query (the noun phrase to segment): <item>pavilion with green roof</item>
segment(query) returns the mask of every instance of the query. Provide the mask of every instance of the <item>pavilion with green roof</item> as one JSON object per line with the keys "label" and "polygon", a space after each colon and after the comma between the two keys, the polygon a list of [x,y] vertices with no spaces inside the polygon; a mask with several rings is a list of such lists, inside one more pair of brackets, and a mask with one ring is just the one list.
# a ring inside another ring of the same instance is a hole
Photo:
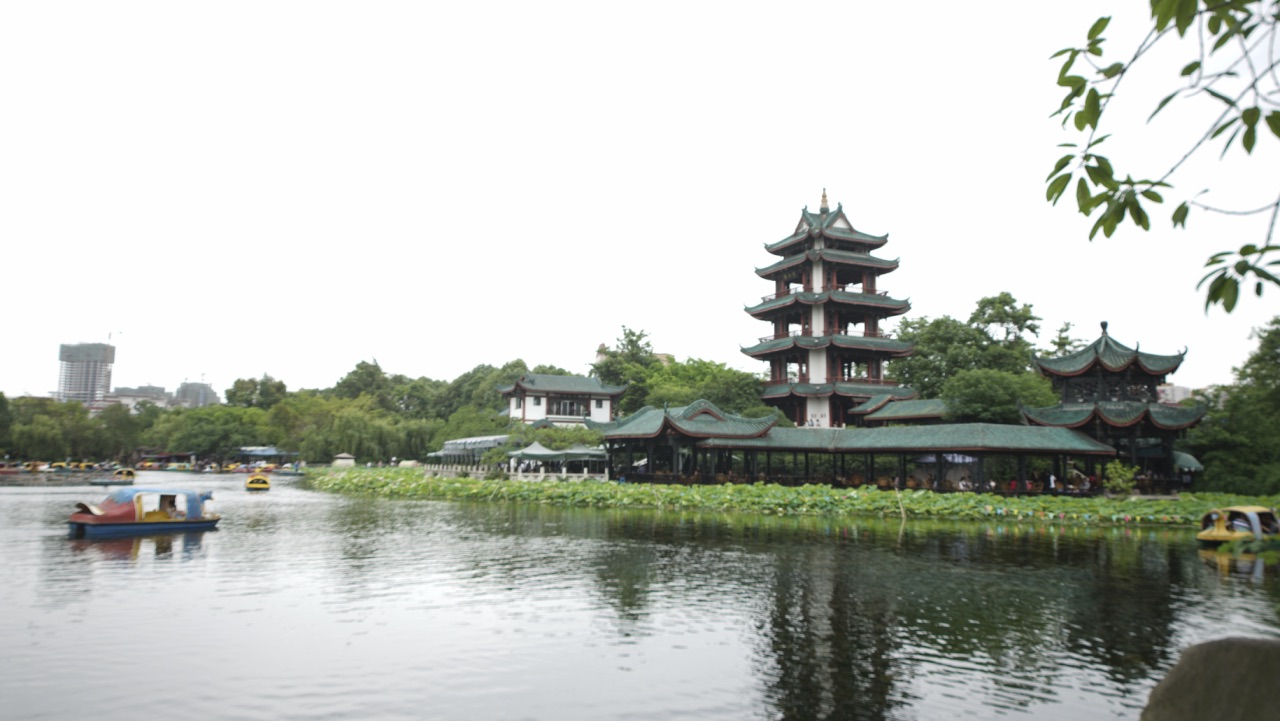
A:
{"label": "pavilion with green roof", "polygon": [[1114,447],[1125,462],[1139,467],[1149,475],[1162,479],[1173,479],[1178,466],[1173,448],[1174,442],[1203,418],[1206,408],[1163,404],[1158,402],[1158,387],[1179,367],[1185,356],[1185,351],[1175,355],[1157,355],[1130,348],[1114,340],[1107,332],[1107,322],[1102,322],[1102,336],[1081,350],[1058,358],[1035,358],[1036,366],[1053,384],[1061,399],[1059,405],[1043,408],[1022,408],[1022,414],[1027,423],[1038,426],[1076,429],[1096,440]]}
{"label": "pavilion with green roof", "polygon": [[[789,484],[822,483],[840,486],[886,483],[891,476],[902,486],[908,477],[908,464],[937,463],[949,455],[961,454],[975,458],[974,489],[993,488],[997,479],[988,476],[984,463],[992,457],[1015,458],[1018,476],[1026,479],[1026,461],[1028,457],[1110,459],[1116,450],[1069,428],[970,423],[878,428],[779,428],[776,415],[752,418],[726,413],[708,401],[700,400],[686,406],[674,408],[646,407],[629,416],[609,423],[587,422],[588,427],[601,431],[613,470],[611,478],[632,481],[708,483],[770,481]],[[939,478],[944,478],[945,468],[938,468]]]}
{"label": "pavilion with green roof", "polygon": [[626,387],[606,385],[597,378],[583,376],[525,373],[511,385],[499,387],[499,391],[508,402],[507,414],[513,419],[529,424],[554,425],[561,426],[580,425],[587,419],[601,423],[613,420],[615,403]]}
{"label": "pavilion with green roof", "polygon": [[773,283],[775,292],[745,310],[753,317],[772,324],[772,332],[741,352],[768,363],[770,370],[761,398],[768,404],[778,408],[797,425],[815,427],[841,427],[853,421],[852,410],[874,396],[886,395],[900,399],[914,398],[913,391],[885,378],[885,361],[911,354],[911,344],[893,338],[879,329],[882,320],[908,312],[909,300],[893,298],[877,289],[877,278],[898,268],[898,261],[879,258],[870,253],[887,243],[887,236],[873,236],[854,229],[840,205],[831,212],[824,189],[818,214],[804,209],[795,230],[787,237],[764,248],[781,259],[755,272]]}

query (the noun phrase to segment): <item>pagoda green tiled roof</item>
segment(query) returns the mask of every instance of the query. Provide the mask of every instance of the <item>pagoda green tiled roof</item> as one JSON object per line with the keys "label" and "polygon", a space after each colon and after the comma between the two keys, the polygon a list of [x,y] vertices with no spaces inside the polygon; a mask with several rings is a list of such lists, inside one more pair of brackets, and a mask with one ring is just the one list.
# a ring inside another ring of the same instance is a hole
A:
{"label": "pagoda green tiled roof", "polygon": [[906,313],[910,308],[910,302],[878,294],[858,293],[843,291],[823,291],[821,292],[797,292],[774,298],[744,309],[751,315],[758,315],[799,303],[807,305],[814,305],[826,302],[883,309],[891,311],[885,316]]}
{"label": "pagoda green tiled roof", "polygon": [[708,401],[700,400],[687,406],[662,409],[646,406],[628,417],[609,423],[587,423],[588,427],[602,432],[606,439],[637,438],[654,438],[672,430],[687,436],[698,437],[722,437],[747,438],[762,435],[776,424],[776,416],[772,415],[756,418],[750,418],[724,412]]}
{"label": "pagoda green tiled roof", "polygon": [[[887,242],[887,235],[877,236],[866,234],[854,229],[843,211],[842,204],[838,204],[835,212],[813,213],[806,208],[802,209],[802,215],[796,229],[790,236],[774,243],[765,245],[766,251],[776,254],[795,243],[800,242],[809,237],[816,237],[820,235],[832,238],[865,244],[874,247],[879,247]],[[849,228],[835,227],[841,219]]]}
{"label": "pagoda green tiled roof", "polygon": [[927,452],[1060,454],[1113,456],[1116,452],[1114,448],[1089,438],[1081,432],[1066,428],[976,423],[846,429],[772,428],[766,436],[751,438],[709,438],[697,443],[700,448],[713,449],[717,448],[749,450],[869,453],[923,453]]}
{"label": "pagoda green tiled roof", "polygon": [[908,420],[930,418],[943,418],[948,410],[945,401],[938,399],[929,399],[925,400],[901,400],[890,403],[866,416],[866,421],[877,422],[892,422],[902,420]]}
{"label": "pagoda green tiled roof", "polygon": [[598,396],[618,396],[626,390],[625,386],[604,385],[598,378],[581,376],[525,373],[512,385],[499,387],[499,391],[505,395],[513,393],[518,387],[526,392],[541,393],[576,394],[588,394]]}
{"label": "pagoda green tiled roof", "polygon": [[756,274],[767,279],[772,274],[804,263],[819,260],[826,262],[864,267],[887,272],[894,270],[899,266],[898,260],[888,260],[875,257],[868,254],[830,249],[817,249],[784,258],[768,266],[755,270]]}
{"label": "pagoda green tiled roof", "polygon": [[1158,376],[1169,374],[1177,370],[1185,356],[1185,352],[1175,355],[1160,355],[1145,353],[1116,342],[1105,331],[1099,339],[1079,351],[1059,358],[1036,358],[1035,362],[1045,374],[1057,376],[1074,376],[1083,374],[1098,365],[1110,372],[1120,372],[1135,364],[1148,374]]}
{"label": "pagoda green tiled roof", "polygon": [[833,395],[848,397],[872,397],[884,395],[897,399],[907,399],[915,397],[915,392],[910,388],[898,386],[889,386],[874,383],[840,382],[833,384],[786,383],[766,385],[762,393],[762,399],[784,398],[793,395],[809,397],[825,397]]}
{"label": "pagoda green tiled roof", "polygon": [[754,346],[741,349],[744,354],[755,357],[763,356],[796,348],[807,350],[825,348],[831,346],[847,349],[858,349],[882,352],[898,356],[908,355],[913,347],[910,343],[894,339],[872,336],[822,335],[824,336],[791,336],[765,341]]}
{"label": "pagoda green tiled roof", "polygon": [[853,408],[850,412],[856,415],[864,415],[875,411],[894,400],[894,396],[890,394],[874,395],[861,404]]}
{"label": "pagoda green tiled roof", "polygon": [[1127,427],[1148,421],[1156,427],[1165,430],[1179,430],[1191,427],[1202,419],[1207,409],[1202,406],[1189,407],[1131,401],[1062,404],[1044,408],[1022,408],[1022,414],[1027,421],[1036,425],[1075,428],[1086,425],[1096,418],[1113,427]]}

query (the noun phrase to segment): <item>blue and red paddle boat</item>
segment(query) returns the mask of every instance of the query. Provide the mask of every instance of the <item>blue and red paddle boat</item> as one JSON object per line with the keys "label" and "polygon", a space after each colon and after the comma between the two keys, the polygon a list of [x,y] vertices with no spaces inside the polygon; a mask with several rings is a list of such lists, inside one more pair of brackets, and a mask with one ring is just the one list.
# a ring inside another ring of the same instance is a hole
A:
{"label": "blue and red paddle boat", "polygon": [[100,538],[209,530],[215,527],[220,518],[207,503],[212,500],[212,491],[128,487],[114,490],[99,505],[76,503],[77,510],[68,517],[70,535],[74,538]]}

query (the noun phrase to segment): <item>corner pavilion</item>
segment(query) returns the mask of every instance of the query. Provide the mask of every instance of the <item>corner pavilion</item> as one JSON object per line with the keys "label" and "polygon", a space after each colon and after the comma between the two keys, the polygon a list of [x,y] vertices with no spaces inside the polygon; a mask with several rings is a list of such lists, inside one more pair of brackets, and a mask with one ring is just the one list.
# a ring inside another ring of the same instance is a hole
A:
{"label": "corner pavilion", "polygon": [[1181,364],[1186,352],[1173,355],[1156,355],[1125,346],[1108,336],[1107,323],[1103,321],[1101,337],[1081,350],[1059,358],[1036,358],[1039,371],[1050,379],[1061,400],[1060,404],[1044,408],[1022,408],[1025,421],[1033,425],[1078,430],[1099,442],[1113,446],[1125,462],[1160,478],[1173,479],[1179,468],[1195,469],[1199,462],[1173,450],[1174,442],[1202,419],[1207,409],[1202,406],[1183,406],[1158,403],[1158,388]]}
{"label": "corner pavilion", "polygon": [[[929,454],[940,479],[946,478],[947,457],[968,456],[974,458],[972,484],[974,490],[995,489],[997,479],[988,477],[985,461],[993,456],[1015,458],[1019,479],[1026,479],[1026,460],[1030,457],[1048,457],[1059,467],[1064,457],[1108,460],[1116,454],[1113,448],[1067,428],[988,424],[943,424],[924,426],[872,428],[776,428],[776,416],[749,418],[723,412],[713,404],[702,399],[685,407],[659,409],[648,406],[625,418],[609,423],[588,422],[587,426],[602,432],[615,479],[623,475],[627,481],[678,483],[772,482],[793,485],[820,483],[842,486],[903,484],[908,475],[908,463],[921,463],[921,454]],[[886,471],[885,458],[892,460],[892,470]],[[935,490],[951,490],[937,484]]]}

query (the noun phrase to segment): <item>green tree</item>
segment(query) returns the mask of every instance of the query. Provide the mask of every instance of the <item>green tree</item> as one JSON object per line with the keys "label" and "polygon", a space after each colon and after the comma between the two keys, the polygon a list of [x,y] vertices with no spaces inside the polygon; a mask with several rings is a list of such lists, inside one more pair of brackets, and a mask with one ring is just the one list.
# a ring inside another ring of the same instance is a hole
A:
{"label": "green tree", "polygon": [[10,430],[12,423],[12,416],[9,407],[9,402],[3,392],[0,392],[0,453],[9,447],[8,446],[10,439]]}
{"label": "green tree", "polygon": [[889,366],[889,377],[914,389],[923,398],[939,398],[945,383],[960,371],[983,369],[996,370],[1017,374],[1030,371],[1034,347],[1027,335],[1038,335],[1040,319],[1029,304],[1020,304],[1008,291],[979,299],[967,322],[962,322],[948,316],[904,320],[898,325],[897,338],[913,343],[914,351],[909,358],[892,360]]}
{"label": "green tree", "polygon": [[642,385],[648,390],[643,404],[657,407],[686,405],[699,399],[708,400],[726,412],[757,417],[773,413],[773,409],[760,401],[761,379],[754,374],[730,368],[721,363],[698,359],[689,359],[684,362],[652,365]]}
{"label": "green tree", "polygon": [[891,361],[888,372],[893,379],[913,389],[923,398],[937,398],[947,380],[959,372],[983,367],[985,350],[991,339],[982,331],[947,315],[933,319],[924,318],[903,320],[899,325],[896,334],[898,339],[912,343],[915,349],[910,357]]}
{"label": "green tree", "polygon": [[1070,334],[1073,324],[1069,322],[1064,322],[1057,332],[1056,336],[1050,341],[1049,348],[1047,354],[1050,357],[1060,357],[1068,355],[1077,351],[1084,347],[1085,343],[1081,340],[1073,337]]}
{"label": "green tree", "polygon": [[234,381],[232,387],[225,390],[226,405],[249,408],[269,409],[284,398],[288,392],[285,382],[273,378],[265,373],[261,379],[238,379]]}
{"label": "green tree", "polygon": [[99,414],[96,420],[102,426],[102,437],[104,444],[101,455],[105,458],[110,458],[120,461],[128,459],[139,443],[142,427],[142,418],[135,416],[127,406],[116,404],[107,407]]}
{"label": "green tree", "polygon": [[[1150,219],[1143,203],[1162,204],[1176,173],[1194,156],[1206,150],[1224,135],[1221,152],[1224,158],[1237,140],[1244,153],[1252,154],[1260,138],[1280,139],[1280,58],[1275,52],[1280,14],[1273,3],[1260,0],[1150,0],[1150,31],[1121,61],[1107,62],[1103,46],[1110,17],[1099,18],[1088,31],[1085,46],[1064,48],[1053,56],[1064,58],[1057,82],[1067,91],[1056,114],[1084,136],[1082,142],[1062,144],[1072,149],[1057,161],[1047,179],[1047,199],[1055,205],[1075,180],[1076,207],[1086,217],[1100,211],[1088,238],[1093,239],[1100,229],[1107,238],[1128,218],[1135,226],[1149,231]],[[1157,46],[1174,44],[1183,61],[1179,78],[1170,78],[1169,93],[1154,107],[1149,123],[1166,107],[1175,107],[1187,118],[1211,118],[1181,146],[1168,147],[1165,168],[1152,175],[1117,170],[1098,148],[1107,138],[1104,121],[1123,87],[1149,82],[1135,71]],[[1268,201],[1237,209],[1208,204],[1199,199],[1208,188],[1186,197],[1171,213],[1172,226],[1185,228],[1191,209],[1235,215],[1269,215],[1265,241],[1211,254],[1207,264],[1206,308],[1218,302],[1229,313],[1237,303],[1241,285],[1252,282],[1255,294],[1261,296],[1265,284],[1280,284],[1275,267],[1280,246],[1273,242],[1280,206],[1274,185],[1261,191]],[[1212,112],[1203,115],[1206,103]]]}
{"label": "green tree", "polygon": [[1136,467],[1130,466],[1117,459],[1106,464],[1104,468],[1103,487],[1111,494],[1121,496],[1128,496],[1132,494],[1136,486],[1135,478],[1138,471]]}
{"label": "green tree", "polygon": [[28,423],[17,423],[12,426],[11,432],[14,449],[18,456],[23,458],[53,461],[65,459],[68,455],[69,445],[63,434],[61,426],[50,416],[41,415],[33,418]]}
{"label": "green tree", "polygon": [[181,424],[169,438],[165,448],[169,452],[190,453],[202,458],[222,460],[233,458],[241,447],[263,445],[266,438],[266,412],[260,408],[248,408],[221,405],[192,409],[181,415]]}
{"label": "green tree", "polygon": [[601,357],[592,367],[591,374],[607,385],[626,385],[627,389],[618,400],[617,407],[618,413],[623,415],[632,413],[645,405],[648,394],[647,382],[650,370],[661,362],[655,355],[644,331],[635,331],[623,325],[622,336],[616,340],[616,348],[601,347],[599,351]]}
{"label": "green tree", "polygon": [[940,397],[947,403],[947,420],[960,422],[1017,423],[1022,421],[1019,406],[1040,407],[1053,405],[1057,400],[1050,382],[1044,377],[1029,373],[1018,373],[989,369],[975,369],[958,372],[944,384]]}
{"label": "green tree", "polygon": [[1197,484],[1201,489],[1262,495],[1280,493],[1280,317],[1276,317],[1266,326],[1254,331],[1259,346],[1242,365],[1235,370],[1235,384],[1213,388],[1198,395],[1209,409],[1204,420],[1187,434],[1186,445],[1205,465],[1204,477]]}

